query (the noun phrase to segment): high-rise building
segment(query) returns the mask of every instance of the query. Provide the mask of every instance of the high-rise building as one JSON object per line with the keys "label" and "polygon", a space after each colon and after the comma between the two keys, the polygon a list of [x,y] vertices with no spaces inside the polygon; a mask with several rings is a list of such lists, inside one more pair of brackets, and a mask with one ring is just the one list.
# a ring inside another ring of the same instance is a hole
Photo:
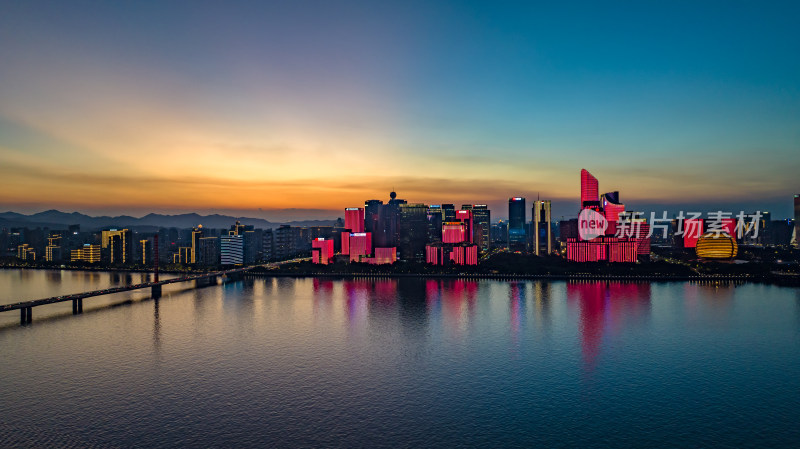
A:
{"label": "high-rise building", "polygon": [[107,262],[113,264],[124,264],[131,263],[133,258],[133,240],[131,231],[127,229],[110,229],[101,231],[101,247],[104,252]]}
{"label": "high-rise building", "polygon": [[327,265],[333,261],[334,253],[334,243],[333,239],[317,238],[312,241],[312,263],[317,264],[322,264]]}
{"label": "high-rise building", "polygon": [[415,204],[399,204],[399,209],[400,213],[398,225],[398,234],[399,239],[397,244],[399,257],[405,260],[409,260],[424,261],[425,255],[425,246],[427,242],[428,230],[428,222],[427,217],[428,205],[417,203]]}
{"label": "high-rise building", "polygon": [[348,251],[350,262],[360,262],[364,258],[368,257],[372,252],[372,246],[371,233],[350,233],[348,240]]}
{"label": "high-rise building", "polygon": [[239,220],[237,220],[234,225],[233,224],[230,228],[229,234],[232,235],[240,235],[244,233],[247,227],[246,225],[241,224]]}
{"label": "high-rise building", "polygon": [[62,253],[60,244],[61,238],[60,233],[51,233],[48,239],[48,243],[45,249],[45,261],[51,262],[60,261],[62,258]]}
{"label": "high-rise building", "polygon": [[345,228],[349,230],[354,233],[360,233],[365,232],[365,214],[363,208],[345,208]]}
{"label": "high-rise building", "polygon": [[581,169],[581,208],[584,208],[594,206],[599,206],[598,196],[599,194],[599,185],[598,181],[591,173],[584,169]]}
{"label": "high-rise building", "polygon": [[532,221],[531,225],[532,241],[532,252],[537,255],[549,254],[553,252],[553,241],[551,223],[551,200],[537,200],[533,202],[532,211]]}
{"label": "high-rise building", "polygon": [[440,205],[431,205],[428,207],[427,216],[428,225],[427,240],[429,242],[440,242],[442,238],[443,211]]}
{"label": "high-rise building", "polygon": [[800,239],[800,194],[794,194],[794,210],[795,244],[796,247],[800,247],[800,244],[798,244],[798,239]]}
{"label": "high-rise building", "polygon": [[442,204],[441,207],[442,207],[443,215],[443,221],[446,222],[450,222],[455,221],[455,206],[452,204]]}
{"label": "high-rise building", "polygon": [[140,239],[139,243],[141,247],[141,257],[140,261],[143,267],[149,265],[152,259],[152,239]]}
{"label": "high-rise building", "polygon": [[263,230],[245,230],[241,235],[243,236],[244,250],[244,264],[253,264],[257,262],[261,254],[263,247],[262,237],[263,233]]}
{"label": "high-rise building", "polygon": [[[626,218],[624,224],[620,215],[625,209],[623,204],[619,202],[619,192],[606,193],[602,197],[602,201],[598,201],[599,181],[586,170],[581,169],[581,210],[590,209],[601,215],[599,219],[590,218],[579,221],[562,221],[558,230],[566,247],[566,256],[568,260],[583,262],[596,261],[623,262],[637,262],[638,256],[649,257],[650,249],[649,226],[644,219]],[[603,222],[604,230],[601,234],[592,236],[591,232],[584,234],[580,232],[585,224],[590,231],[596,221]]]}
{"label": "high-rise building", "polygon": [[527,244],[526,221],[526,202],[525,198],[519,197],[511,197],[509,201],[508,241],[508,249],[511,251],[525,251]]}
{"label": "high-rise building", "polygon": [[263,231],[262,238],[262,259],[265,261],[272,261],[274,258],[274,233],[272,229],[268,229]]}
{"label": "high-rise building", "polygon": [[203,230],[202,225],[199,225],[195,228],[193,228],[191,236],[191,252],[190,257],[188,263],[194,264],[198,263],[199,242],[203,235]]}
{"label": "high-rise building", "polygon": [[299,228],[288,226],[290,225],[281,225],[278,229],[274,230],[274,237],[273,258],[276,260],[286,260],[298,253],[297,244],[299,237]]}
{"label": "high-rise building", "polygon": [[446,222],[442,224],[442,236],[441,243],[462,243],[466,241],[467,228],[464,222]]}
{"label": "high-rise building", "polygon": [[220,237],[201,237],[198,242],[196,257],[196,263],[205,266],[215,266],[220,264],[221,255],[220,242]]}
{"label": "high-rise building", "polygon": [[487,205],[483,204],[476,204],[471,206],[473,225],[473,241],[478,247],[480,251],[485,252],[489,251],[491,244],[490,231],[491,233],[491,215]]}
{"label": "high-rise building", "polygon": [[[399,236],[400,206],[406,204],[406,200],[398,199],[396,192],[390,192],[390,201],[386,204],[382,204],[377,200],[370,200],[365,205],[365,228],[366,232],[372,232],[375,247],[393,247],[398,246]],[[375,219],[375,210],[379,210],[377,219]],[[372,230],[368,229],[367,222],[372,228]]]}
{"label": "high-rise building", "polygon": [[83,261],[81,262],[95,263],[100,262],[101,258],[101,245],[91,244],[84,244],[81,248],[77,249],[71,251],[71,261],[76,262]]}
{"label": "high-rise building", "polygon": [[456,220],[464,225],[465,232],[464,239],[465,242],[474,243],[474,225],[473,218],[471,210],[466,210],[463,209],[456,211]]}
{"label": "high-rise building", "polygon": [[27,261],[35,261],[36,257],[35,250],[29,244],[25,243],[18,246],[17,249],[17,257],[22,260]]}
{"label": "high-rise building", "polygon": [[244,263],[244,237],[241,235],[234,235],[230,234],[220,236],[220,265],[239,265]]}
{"label": "high-rise building", "polygon": [[378,227],[380,219],[381,211],[383,207],[383,202],[379,200],[366,200],[364,208],[364,231],[373,233],[375,236],[378,232]]}

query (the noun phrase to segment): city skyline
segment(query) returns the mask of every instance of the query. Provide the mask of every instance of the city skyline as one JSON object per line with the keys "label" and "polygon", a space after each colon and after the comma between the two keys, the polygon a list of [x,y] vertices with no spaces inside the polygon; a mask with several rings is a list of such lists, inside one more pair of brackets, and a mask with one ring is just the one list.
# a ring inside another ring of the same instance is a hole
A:
{"label": "city skyline", "polygon": [[353,2],[267,5],[179,3],[133,5],[27,2],[0,6],[0,99],[0,209],[26,213],[55,209],[93,214],[221,213],[279,220],[337,218],[342,209],[374,198],[384,200],[392,189],[410,201],[425,203],[488,204],[495,218],[504,218],[508,197],[552,199],[553,217],[576,215],[575,172],[584,167],[604,180],[602,191],[625,191],[625,203],[637,210],[770,210],[776,218],[792,216],[792,195],[800,191],[798,148],[800,106],[800,33],[792,22],[797,5],[671,4],[669,10],[648,5],[582,5],[570,10],[535,5],[407,2],[366,7]]}

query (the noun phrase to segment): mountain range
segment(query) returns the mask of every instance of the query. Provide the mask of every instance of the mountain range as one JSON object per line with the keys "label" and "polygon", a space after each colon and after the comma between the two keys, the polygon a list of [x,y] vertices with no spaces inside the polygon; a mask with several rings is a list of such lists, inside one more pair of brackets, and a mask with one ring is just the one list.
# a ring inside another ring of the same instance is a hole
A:
{"label": "mountain range", "polygon": [[82,231],[90,231],[111,227],[136,229],[143,231],[148,231],[164,227],[191,228],[200,224],[208,228],[228,228],[238,220],[243,224],[263,229],[276,228],[281,225],[287,224],[293,226],[330,226],[334,224],[334,220],[311,220],[284,222],[271,222],[264,219],[245,217],[238,217],[216,214],[203,216],[195,213],[169,215],[152,213],[139,218],[123,215],[114,217],[106,216],[99,216],[95,217],[76,212],[68,213],[55,210],[50,210],[28,215],[13,212],[6,212],[0,213],[0,227],[10,228],[15,227],[62,229],[70,225],[80,225]]}

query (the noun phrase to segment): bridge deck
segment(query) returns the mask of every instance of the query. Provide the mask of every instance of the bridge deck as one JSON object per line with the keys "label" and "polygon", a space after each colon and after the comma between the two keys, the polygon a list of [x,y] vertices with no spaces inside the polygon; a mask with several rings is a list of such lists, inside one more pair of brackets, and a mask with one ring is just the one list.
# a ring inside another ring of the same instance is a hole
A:
{"label": "bridge deck", "polygon": [[79,293],[22,302],[0,305],[0,312],[3,312],[28,308],[49,304],[82,299],[84,298],[140,289],[169,284],[189,281],[206,278],[215,277],[248,270],[250,267],[199,274],[176,278],[169,279],[157,282],[142,283],[99,290]]}

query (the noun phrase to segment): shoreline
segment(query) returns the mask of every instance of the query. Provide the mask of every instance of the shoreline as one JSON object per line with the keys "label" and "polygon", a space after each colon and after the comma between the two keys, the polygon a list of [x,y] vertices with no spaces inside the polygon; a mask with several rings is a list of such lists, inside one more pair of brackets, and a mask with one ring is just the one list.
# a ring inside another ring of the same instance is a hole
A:
{"label": "shoreline", "polygon": [[[286,277],[299,278],[360,279],[384,279],[403,278],[485,280],[512,280],[592,281],[695,282],[738,282],[761,283],[785,286],[800,287],[800,275],[783,274],[761,275],[695,275],[691,276],[679,275],[614,275],[581,273],[571,274],[532,274],[470,273],[365,273],[329,272],[297,273],[276,271],[246,271],[244,276],[254,278]],[[98,267],[29,267],[2,265],[0,269],[57,270],[96,272],[152,273],[152,270],[138,268]],[[201,271],[183,270],[160,270],[158,274],[197,274],[210,273],[217,270]]]}
{"label": "shoreline", "polygon": [[274,273],[262,272],[245,272],[245,277],[260,278],[281,277],[304,278],[357,279],[382,279],[405,278],[438,279],[487,280],[518,280],[522,281],[533,280],[576,281],[623,281],[630,282],[634,281],[653,282],[734,282],[765,283],[786,286],[800,286],[800,276],[786,275],[761,276],[741,275],[654,276],[642,275],[629,276],[621,275],[607,275],[585,274],[561,275],[509,274],[483,274],[413,273],[294,273],[278,272]]}

